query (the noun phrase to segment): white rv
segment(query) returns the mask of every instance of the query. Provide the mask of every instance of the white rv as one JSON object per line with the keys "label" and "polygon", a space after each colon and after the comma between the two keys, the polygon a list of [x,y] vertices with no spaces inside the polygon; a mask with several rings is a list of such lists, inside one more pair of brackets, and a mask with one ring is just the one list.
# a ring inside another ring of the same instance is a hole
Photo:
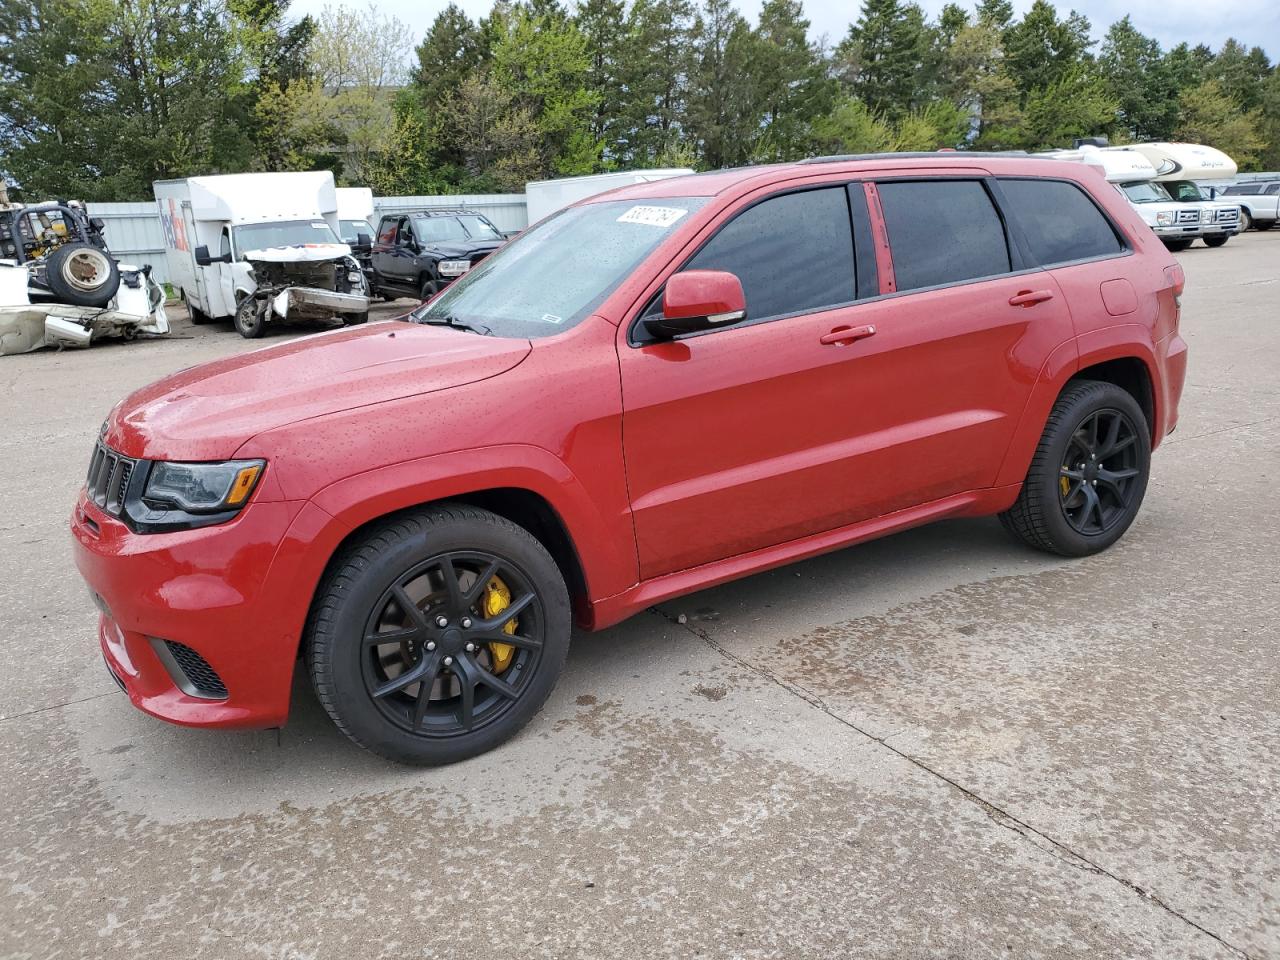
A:
{"label": "white rv", "polygon": [[1198,144],[1156,142],[1132,145],[1126,148],[1104,148],[1108,150],[1125,149],[1141,154],[1156,170],[1153,182],[1159,183],[1174,201],[1184,204],[1197,204],[1202,212],[1202,238],[1208,246],[1221,246],[1241,228],[1241,213],[1239,203],[1216,201],[1216,191],[1207,191],[1200,186],[1200,181],[1220,180],[1235,177],[1237,170],[1236,162],[1223,152],[1211,147]]}
{"label": "white rv", "polygon": [[367,280],[350,246],[339,239],[338,205],[332,175],[327,172],[249,173],[156,182],[154,191],[164,232],[171,283],[180,290],[194,324],[230,317],[243,337],[260,337],[266,324],[275,320],[340,318],[346,324],[365,322],[369,305]]}
{"label": "white rv", "polygon": [[694,170],[687,168],[661,168],[574,177],[531,182],[525,188],[528,224],[532,225],[550,214],[580,200],[620,187],[692,174]]}
{"label": "white rv", "polygon": [[1042,155],[1090,164],[1100,170],[1105,178],[1119,190],[1167,247],[1175,251],[1187,248],[1195,239],[1203,237],[1210,246],[1222,245],[1231,234],[1224,224],[1214,224],[1214,204],[1199,202],[1186,203],[1175,201],[1160,183],[1156,183],[1157,169],[1145,155],[1127,147],[1100,147],[1085,145],[1075,149],[1049,152]]}

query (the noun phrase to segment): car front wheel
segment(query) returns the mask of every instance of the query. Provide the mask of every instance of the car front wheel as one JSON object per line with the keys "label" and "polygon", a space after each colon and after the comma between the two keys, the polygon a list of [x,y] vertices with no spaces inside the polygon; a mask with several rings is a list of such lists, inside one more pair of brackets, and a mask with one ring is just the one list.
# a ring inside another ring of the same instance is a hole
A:
{"label": "car front wheel", "polygon": [[1053,407],[1017,501],[999,519],[1013,536],[1036,548],[1064,556],[1084,556],[1101,551],[1116,542],[1134,521],[1145,494],[1150,466],[1150,434],[1145,416],[1130,393],[1111,383],[1085,380],[1069,382]]}
{"label": "car front wheel", "polygon": [[1223,234],[1204,237],[1205,244],[1209,247],[1220,247],[1226,244],[1229,239],[1229,235]]}
{"label": "car front wheel", "polygon": [[539,711],[557,680],[567,654],[571,627],[570,603],[562,573],[541,543],[525,529],[492,513],[459,503],[404,513],[377,525],[339,556],[316,597],[309,628],[307,655],[312,681],[320,701],[337,726],[358,745],[398,762],[432,765],[455,762],[492,749],[517,733]]}

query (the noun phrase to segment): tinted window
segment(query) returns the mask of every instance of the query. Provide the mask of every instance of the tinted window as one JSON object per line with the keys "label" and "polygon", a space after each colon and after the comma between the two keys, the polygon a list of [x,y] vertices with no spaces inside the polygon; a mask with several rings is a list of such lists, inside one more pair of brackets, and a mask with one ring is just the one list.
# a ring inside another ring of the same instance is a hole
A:
{"label": "tinted window", "polygon": [[1254,195],[1261,194],[1263,189],[1261,185],[1234,185],[1226,188],[1223,194],[1230,195]]}
{"label": "tinted window", "polygon": [[231,240],[229,230],[224,228],[220,237],[219,256],[226,256],[231,253]]}
{"label": "tinted window", "polygon": [[1010,270],[1010,259],[1002,224],[984,187],[979,181],[909,181],[878,184],[878,189],[892,253],[897,289],[901,291],[950,283],[1006,273]]}
{"label": "tinted window", "polygon": [[741,280],[746,300],[748,319],[756,321],[848,303],[855,300],[853,246],[846,192],[842,186],[783,195],[766,200],[748,209],[724,226],[686,265],[684,269],[711,269],[731,272]]}
{"label": "tinted window", "polygon": [[1001,179],[1000,185],[1037,261],[1045,265],[1116,254],[1123,249],[1114,231],[1104,216],[1082,190],[1073,184],[1060,181],[1025,179]]}
{"label": "tinted window", "polygon": [[1267,196],[1280,194],[1280,184],[1274,184],[1266,189],[1266,194]]}

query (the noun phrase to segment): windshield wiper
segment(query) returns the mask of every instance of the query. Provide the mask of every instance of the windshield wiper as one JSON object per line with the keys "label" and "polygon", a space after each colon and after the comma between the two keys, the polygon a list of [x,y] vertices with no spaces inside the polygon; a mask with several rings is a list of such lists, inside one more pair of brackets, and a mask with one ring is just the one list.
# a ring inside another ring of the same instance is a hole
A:
{"label": "windshield wiper", "polygon": [[443,315],[430,317],[423,316],[415,317],[414,322],[425,325],[433,325],[446,326],[471,332],[481,335],[489,335],[491,332],[490,328],[482,324],[466,322],[453,315]]}

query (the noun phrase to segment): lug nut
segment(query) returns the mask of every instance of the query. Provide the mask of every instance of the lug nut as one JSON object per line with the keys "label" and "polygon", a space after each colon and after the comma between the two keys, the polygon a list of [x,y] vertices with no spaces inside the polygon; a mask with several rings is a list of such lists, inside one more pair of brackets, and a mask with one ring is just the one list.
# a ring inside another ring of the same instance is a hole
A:
{"label": "lug nut", "polygon": [[443,661],[444,665],[447,666],[451,665],[453,662],[453,658],[450,656],[446,656]]}
{"label": "lug nut", "polygon": [[470,617],[465,617],[461,620],[460,624],[462,628],[467,629],[472,626],[472,621]]}
{"label": "lug nut", "polygon": [[426,649],[429,651],[433,651],[436,647],[435,641],[429,641],[426,645]]}
{"label": "lug nut", "polygon": [[437,627],[442,628],[448,627],[449,623],[446,617],[442,616],[438,616],[435,621]]}
{"label": "lug nut", "polygon": [[473,643],[467,643],[465,648],[467,652],[471,653],[475,652],[477,646]]}

